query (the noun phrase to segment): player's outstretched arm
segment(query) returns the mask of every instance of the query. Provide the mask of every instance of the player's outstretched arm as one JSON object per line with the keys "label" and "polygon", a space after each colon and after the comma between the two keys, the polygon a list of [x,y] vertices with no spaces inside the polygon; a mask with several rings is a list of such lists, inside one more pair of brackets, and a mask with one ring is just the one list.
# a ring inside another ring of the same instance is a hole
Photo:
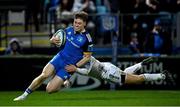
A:
{"label": "player's outstretched arm", "polygon": [[65,68],[67,72],[77,72],[83,75],[88,75],[88,69],[84,68],[78,68],[74,65],[67,65]]}

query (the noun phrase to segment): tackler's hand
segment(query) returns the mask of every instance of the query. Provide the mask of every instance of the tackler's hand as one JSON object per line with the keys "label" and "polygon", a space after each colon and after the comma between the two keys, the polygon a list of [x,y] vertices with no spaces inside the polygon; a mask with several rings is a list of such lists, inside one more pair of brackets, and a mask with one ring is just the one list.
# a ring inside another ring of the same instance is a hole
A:
{"label": "tackler's hand", "polygon": [[71,73],[76,71],[76,69],[77,69],[75,65],[67,65],[66,64],[65,69],[67,72],[71,72]]}

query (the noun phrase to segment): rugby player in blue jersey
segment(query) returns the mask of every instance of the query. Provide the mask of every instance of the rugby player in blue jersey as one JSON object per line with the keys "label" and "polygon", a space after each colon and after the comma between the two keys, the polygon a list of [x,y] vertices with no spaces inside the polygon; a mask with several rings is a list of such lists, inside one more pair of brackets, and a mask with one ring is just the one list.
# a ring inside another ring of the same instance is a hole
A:
{"label": "rugby player in blue jersey", "polygon": [[[61,89],[65,80],[69,79],[71,76],[71,74],[66,71],[65,68],[66,65],[70,65],[71,64],[77,66],[75,67],[80,67],[90,60],[92,52],[91,51],[92,45],[92,41],[91,37],[87,31],[85,30],[87,18],[88,18],[88,14],[85,12],[78,12],[74,15],[74,19],[73,26],[71,27],[69,27],[64,30],[66,34],[66,42],[63,49],[60,51],[59,51],[57,55],[55,55],[53,59],[49,61],[45,67],[44,68],[41,74],[33,80],[29,87],[27,88],[23,94],[18,97],[14,99],[14,101],[18,101],[25,100],[29,94],[33,92],[36,89],[49,77],[53,76],[53,77],[49,82],[46,88],[46,91],[49,93],[56,92]],[[50,39],[50,43],[51,42],[57,45],[58,45],[60,41],[55,35]]]}

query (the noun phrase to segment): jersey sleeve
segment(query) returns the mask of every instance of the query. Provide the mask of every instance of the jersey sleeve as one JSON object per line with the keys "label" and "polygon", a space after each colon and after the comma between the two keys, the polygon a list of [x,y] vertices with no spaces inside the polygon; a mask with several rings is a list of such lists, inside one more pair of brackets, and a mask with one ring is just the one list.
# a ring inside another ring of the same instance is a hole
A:
{"label": "jersey sleeve", "polygon": [[89,33],[87,33],[86,35],[85,33],[87,40],[87,41],[84,46],[83,48],[83,52],[86,53],[93,52],[93,42],[91,37]]}
{"label": "jersey sleeve", "polygon": [[73,27],[72,29],[72,26],[70,26],[64,29],[65,32],[72,31]]}

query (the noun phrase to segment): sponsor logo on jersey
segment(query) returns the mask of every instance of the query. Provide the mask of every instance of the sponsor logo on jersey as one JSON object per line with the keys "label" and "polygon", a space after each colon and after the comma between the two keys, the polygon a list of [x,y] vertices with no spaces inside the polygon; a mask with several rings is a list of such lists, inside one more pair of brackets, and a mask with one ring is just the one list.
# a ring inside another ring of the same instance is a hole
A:
{"label": "sponsor logo on jersey", "polygon": [[83,40],[84,39],[80,36],[78,36],[77,39],[77,41],[82,42]]}
{"label": "sponsor logo on jersey", "polygon": [[72,38],[68,38],[67,36],[67,40],[73,45],[78,48],[80,48],[80,46],[79,46],[70,39],[74,39]]}
{"label": "sponsor logo on jersey", "polygon": [[68,35],[71,35],[71,32],[68,32]]}

